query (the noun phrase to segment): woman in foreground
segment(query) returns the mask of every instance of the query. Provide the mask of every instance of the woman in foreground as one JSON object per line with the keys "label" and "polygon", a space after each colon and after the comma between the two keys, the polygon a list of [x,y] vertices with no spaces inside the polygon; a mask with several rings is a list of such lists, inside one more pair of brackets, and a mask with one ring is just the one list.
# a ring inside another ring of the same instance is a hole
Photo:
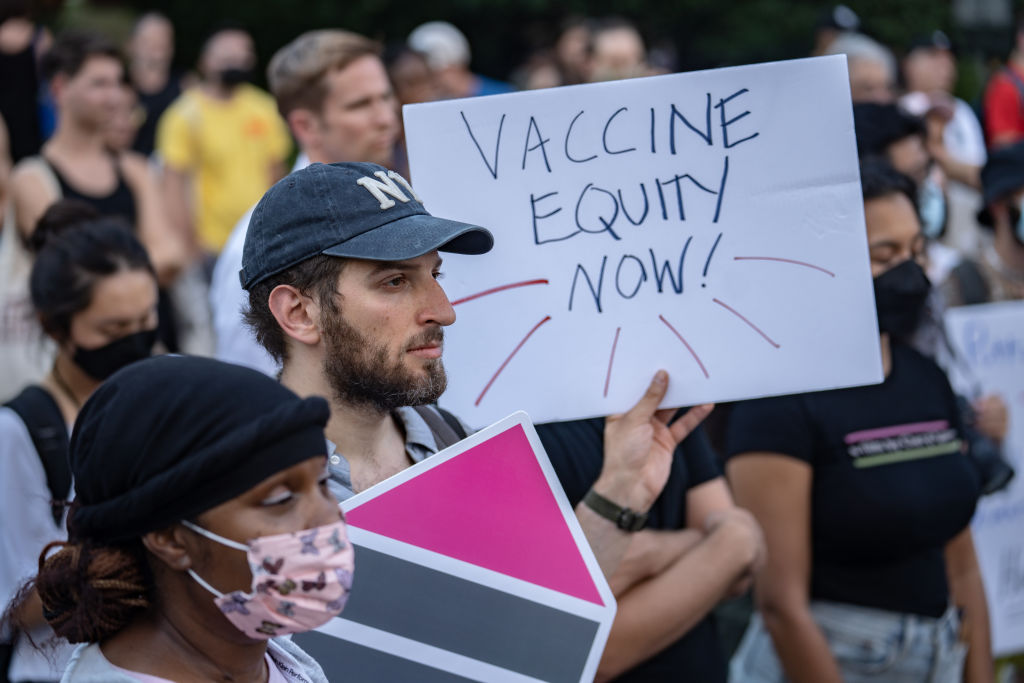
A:
{"label": "woman in foreground", "polygon": [[51,544],[44,553],[38,576],[22,591],[37,590],[47,620],[57,635],[79,646],[62,679],[67,683],[202,682],[219,681],[327,683],[319,665],[283,636],[316,628],[338,614],[345,603],[352,581],[353,553],[337,503],[328,490],[323,427],[328,417],[327,403],[321,398],[301,399],[271,379],[253,371],[207,359],[167,356],[139,362],[114,375],[93,394],[79,415],[69,449],[77,496],[69,516],[69,541]]}

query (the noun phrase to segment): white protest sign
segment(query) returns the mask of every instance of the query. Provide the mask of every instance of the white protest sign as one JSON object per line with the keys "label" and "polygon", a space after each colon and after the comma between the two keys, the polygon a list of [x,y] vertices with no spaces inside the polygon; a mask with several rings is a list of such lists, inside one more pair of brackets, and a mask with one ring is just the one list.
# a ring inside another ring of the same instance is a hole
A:
{"label": "white protest sign", "polygon": [[580,683],[593,680],[616,612],[616,603],[528,416],[521,411],[343,502],[356,555],[353,589],[342,615],[314,632],[294,636],[295,640],[321,664],[330,680],[439,682]]}
{"label": "white protest sign", "polygon": [[537,421],[603,415],[629,408],[660,366],[669,370],[672,380],[666,406],[877,383],[882,375],[845,57],[828,57],[409,106],[404,111],[413,185],[431,213],[484,226],[495,232],[495,249],[485,256],[445,255],[445,286],[459,319],[446,333],[445,360],[450,382],[442,402],[475,425],[524,408]]}
{"label": "white protest sign", "polygon": [[965,368],[954,368],[954,382],[960,392],[969,396],[976,391],[1001,396],[1009,410],[1009,432],[1002,451],[1018,473],[1008,488],[981,500],[971,526],[989,605],[993,651],[1000,656],[1024,652],[1024,302],[1010,302],[950,309],[945,316],[950,338]]}

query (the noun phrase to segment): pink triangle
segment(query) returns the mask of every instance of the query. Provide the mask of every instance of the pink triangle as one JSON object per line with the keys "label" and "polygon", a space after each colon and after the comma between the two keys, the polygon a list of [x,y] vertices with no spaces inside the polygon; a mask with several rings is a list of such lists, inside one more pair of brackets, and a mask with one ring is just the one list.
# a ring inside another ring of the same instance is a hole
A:
{"label": "pink triangle", "polygon": [[356,527],[601,605],[604,604],[521,425],[515,426],[347,512],[348,523]]}

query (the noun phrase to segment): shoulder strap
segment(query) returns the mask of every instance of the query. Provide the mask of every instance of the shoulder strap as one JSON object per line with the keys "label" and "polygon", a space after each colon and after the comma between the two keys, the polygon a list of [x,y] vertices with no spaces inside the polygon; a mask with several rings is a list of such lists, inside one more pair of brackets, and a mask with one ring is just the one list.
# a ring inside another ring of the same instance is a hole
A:
{"label": "shoulder strap", "polygon": [[432,432],[439,450],[446,448],[467,437],[467,433],[455,416],[433,404],[412,407],[424,420]]}
{"label": "shoulder strap", "polygon": [[990,293],[988,285],[977,263],[969,259],[963,259],[953,270],[959,289],[960,296],[965,305],[978,304],[988,302]]}
{"label": "shoulder strap", "polygon": [[16,412],[25,424],[37,451],[46,474],[48,488],[52,498],[51,509],[55,523],[59,526],[63,515],[64,502],[68,499],[72,483],[72,478],[68,456],[69,447],[66,424],[59,408],[52,396],[41,387],[33,385],[26,388],[6,405]]}
{"label": "shoulder strap", "polygon": [[465,439],[468,435],[465,428],[455,415],[435,405],[434,407],[445,421],[456,434],[459,440]]}

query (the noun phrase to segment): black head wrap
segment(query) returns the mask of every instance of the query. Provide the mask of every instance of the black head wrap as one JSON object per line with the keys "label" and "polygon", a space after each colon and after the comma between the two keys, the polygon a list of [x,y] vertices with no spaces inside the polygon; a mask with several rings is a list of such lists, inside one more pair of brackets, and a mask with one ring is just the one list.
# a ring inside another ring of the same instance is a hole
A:
{"label": "black head wrap", "polygon": [[330,413],[324,398],[302,399],[275,381],[255,371],[209,359],[163,355],[136,363],[116,373],[96,390],[78,415],[70,445],[70,462],[75,481],[77,507],[68,523],[72,540],[117,541],[126,540],[194,516],[239,495],[270,476],[303,461],[327,453],[323,430]]}

